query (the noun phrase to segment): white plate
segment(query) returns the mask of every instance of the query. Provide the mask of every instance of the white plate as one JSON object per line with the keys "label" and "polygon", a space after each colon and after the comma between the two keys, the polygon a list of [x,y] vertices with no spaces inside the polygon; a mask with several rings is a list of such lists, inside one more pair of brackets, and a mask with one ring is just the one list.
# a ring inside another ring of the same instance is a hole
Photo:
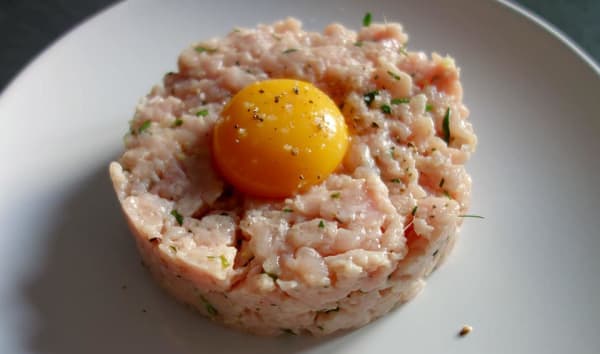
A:
{"label": "white plate", "polygon": [[[0,100],[0,149],[2,156],[0,179],[0,270],[0,352],[5,353],[266,353],[296,352],[317,353],[600,353],[600,255],[600,162],[599,69],[548,28],[503,4],[486,1],[380,1],[376,4],[356,1],[198,1],[190,0],[181,2],[139,1],[119,4],[78,27],[40,56],[6,89]],[[473,213],[484,215],[486,220],[467,219],[455,251],[445,265],[434,273],[423,293],[413,301],[363,329],[332,338],[287,337],[272,339],[257,338],[224,329],[181,307],[160,291],[142,268],[107,178],[107,163],[118,155],[136,101],[175,66],[176,55],[191,41],[227,33],[234,26],[250,26],[292,15],[302,19],[308,29],[319,30],[333,20],[357,28],[366,10],[372,11],[375,20],[401,21],[411,36],[409,48],[453,54],[461,67],[466,99],[481,144],[469,166],[474,182]],[[463,339],[456,335],[463,324],[473,325],[474,331]]]}

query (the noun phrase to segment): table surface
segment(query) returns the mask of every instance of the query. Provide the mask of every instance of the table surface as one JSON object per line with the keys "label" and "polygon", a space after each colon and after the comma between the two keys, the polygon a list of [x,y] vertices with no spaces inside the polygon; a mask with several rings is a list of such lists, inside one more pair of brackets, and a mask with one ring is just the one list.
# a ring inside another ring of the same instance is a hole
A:
{"label": "table surface", "polygon": [[[0,31],[4,48],[0,56],[0,90],[4,89],[9,82],[38,54],[54,41],[70,29],[87,18],[116,2],[115,0],[50,0],[46,1],[32,0],[2,0],[0,4]],[[564,33],[576,43],[596,61],[600,63],[600,1],[596,0],[516,0],[515,2],[522,5],[539,15]]]}

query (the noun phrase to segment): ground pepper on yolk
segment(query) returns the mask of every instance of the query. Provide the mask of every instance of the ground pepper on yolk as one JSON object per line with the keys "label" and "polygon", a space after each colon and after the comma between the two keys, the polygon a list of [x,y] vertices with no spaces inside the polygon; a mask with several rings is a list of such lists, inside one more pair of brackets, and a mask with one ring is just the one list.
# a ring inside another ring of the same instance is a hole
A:
{"label": "ground pepper on yolk", "polygon": [[254,196],[272,198],[281,198],[291,196],[325,180],[341,162],[347,150],[349,138],[344,118],[335,103],[323,92],[308,82],[288,79],[274,79],[254,83],[244,88],[232,98],[224,108],[220,118],[215,125],[213,139],[213,157],[216,166],[225,179],[235,187],[243,192]]}

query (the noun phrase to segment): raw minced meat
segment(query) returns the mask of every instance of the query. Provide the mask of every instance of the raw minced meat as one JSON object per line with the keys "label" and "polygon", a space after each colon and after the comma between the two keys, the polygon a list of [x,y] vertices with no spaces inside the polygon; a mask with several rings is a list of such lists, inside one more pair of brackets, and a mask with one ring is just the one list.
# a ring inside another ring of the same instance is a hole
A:
{"label": "raw minced meat", "polygon": [[[441,262],[453,245],[461,220],[469,205],[471,179],[463,167],[477,144],[463,99],[458,70],[452,58],[405,51],[407,37],[398,23],[374,24],[355,32],[338,24],[328,25],[322,33],[304,31],[296,19],[288,19],[269,25],[261,25],[254,29],[235,29],[225,37],[202,42],[185,49],[178,59],[178,72],[169,74],[139,104],[125,140],[125,153],[109,166],[113,184],[143,259],[160,284],[181,301],[188,304],[214,320],[258,334],[274,335],[288,331],[321,335],[366,324],[416,295],[423,286],[425,277]],[[211,159],[211,133],[222,109],[233,95],[250,83],[271,78],[290,78],[311,82],[330,96],[341,109],[352,134],[348,151],[340,167],[322,183],[298,195],[282,200],[267,200],[243,195],[225,182],[214,169]]]}

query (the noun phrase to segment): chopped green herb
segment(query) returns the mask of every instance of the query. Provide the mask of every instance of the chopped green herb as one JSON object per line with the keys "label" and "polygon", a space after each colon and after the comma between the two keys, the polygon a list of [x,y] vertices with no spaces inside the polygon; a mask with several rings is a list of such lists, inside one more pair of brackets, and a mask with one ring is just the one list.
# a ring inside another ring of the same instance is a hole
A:
{"label": "chopped green herb", "polygon": [[286,328],[282,328],[282,331],[287,334],[291,335],[295,335],[297,334],[290,329]]}
{"label": "chopped green herb", "polygon": [[200,299],[203,303],[205,308],[209,315],[214,316],[218,315],[218,312],[214,306],[205,298],[201,295],[200,294]]}
{"label": "chopped green herb", "polygon": [[393,158],[391,159],[395,158],[395,146],[392,146],[390,149],[389,153],[391,158]]}
{"label": "chopped green herb", "polygon": [[318,225],[319,228],[324,228],[325,226],[325,224],[323,220],[320,220],[319,224]]}
{"label": "chopped green herb", "polygon": [[392,183],[401,183],[401,180],[398,178],[394,178],[390,180]]}
{"label": "chopped green herb", "polygon": [[147,130],[150,127],[152,122],[149,120],[147,120],[143,122],[138,129],[138,133],[140,134]]}
{"label": "chopped green herb", "polygon": [[451,196],[447,190],[445,190],[443,191],[445,196],[450,199],[452,199],[452,198]]}
{"label": "chopped green herb", "polygon": [[183,120],[181,118],[177,118],[177,120],[176,118],[173,124],[173,127],[178,127],[182,125],[183,124]]}
{"label": "chopped green herb", "polygon": [[376,89],[375,91],[367,92],[369,93],[364,94],[363,98],[365,103],[370,107],[371,103],[374,101],[375,97],[375,96],[379,95],[379,93]]}
{"label": "chopped green herb", "polygon": [[362,41],[358,41],[354,43],[354,46],[358,47],[362,47],[363,43]]}
{"label": "chopped green herb", "polygon": [[230,263],[224,255],[220,255],[220,259],[221,263],[223,269],[227,268],[230,264]]}
{"label": "chopped green herb", "polygon": [[173,253],[177,253],[177,248],[175,246],[171,245],[170,244],[169,248]]}
{"label": "chopped green herb", "polygon": [[414,206],[414,207],[411,212],[411,215],[414,216],[415,216],[418,209],[418,206]]}
{"label": "chopped green herb", "polygon": [[395,98],[391,100],[391,103],[396,105],[405,103],[409,103],[410,102],[410,98]]}
{"label": "chopped green herb", "polygon": [[205,52],[209,53],[213,53],[217,51],[217,49],[215,48],[209,48],[201,46],[200,46],[193,48],[197,51],[195,52],[201,53]]}
{"label": "chopped green herb", "polygon": [[277,280],[278,278],[278,276],[276,274],[267,272],[262,272],[274,280]]}
{"label": "chopped green herb", "polygon": [[372,122],[371,125],[372,128],[379,128],[379,126],[376,122]]}
{"label": "chopped green herb", "polygon": [[380,108],[383,113],[387,114],[391,114],[391,107],[388,105],[385,104],[380,107]]}
{"label": "chopped green herb", "polygon": [[293,209],[289,208],[285,208],[284,207],[283,212],[289,213],[293,212]]}
{"label": "chopped green herb", "polygon": [[387,71],[388,75],[389,75],[396,80],[401,80],[401,77],[397,74],[395,74],[395,73],[391,71]]}
{"label": "chopped green herb", "polygon": [[372,14],[369,12],[367,12],[364,16],[362,22],[363,26],[366,27],[370,26],[370,25],[372,21]]}
{"label": "chopped green herb", "polygon": [[426,112],[431,112],[433,109],[433,105],[428,103],[427,102],[425,109]]}
{"label": "chopped green herb", "polygon": [[445,114],[443,121],[443,131],[444,137],[443,135],[444,140],[448,145],[450,141],[450,118],[451,112],[449,107],[448,107]]}
{"label": "chopped green herb", "polygon": [[332,199],[336,199],[340,198],[341,194],[340,192],[335,192],[330,195],[330,196]]}
{"label": "chopped green herb", "polygon": [[485,217],[479,215],[467,214],[462,214],[464,215],[460,215],[457,217],[470,218],[474,218],[485,219]]}
{"label": "chopped green herb", "polygon": [[177,222],[180,226],[183,224],[183,216],[175,209],[173,209],[170,214],[175,217],[175,218]]}
{"label": "chopped green herb", "polygon": [[317,328],[322,331],[324,330],[324,327],[320,325],[318,325]]}
{"label": "chopped green herb", "polygon": [[440,180],[439,187],[441,188],[443,187],[445,182],[445,178],[443,178]]}
{"label": "chopped green herb", "polygon": [[404,45],[399,48],[399,53],[403,54],[403,55],[407,56],[408,54],[406,47],[406,45],[405,47]]}
{"label": "chopped green herb", "polygon": [[201,117],[207,116],[209,112],[208,111],[207,109],[202,109],[204,110],[201,110],[197,112],[196,111],[196,116],[200,117],[203,116]]}
{"label": "chopped green herb", "polygon": [[336,308],[320,311],[321,312],[325,313],[325,314],[333,312],[339,312],[340,309],[338,305]]}
{"label": "chopped green herb", "polygon": [[286,54],[298,51],[298,49],[293,48],[289,48],[282,52],[284,54]]}

